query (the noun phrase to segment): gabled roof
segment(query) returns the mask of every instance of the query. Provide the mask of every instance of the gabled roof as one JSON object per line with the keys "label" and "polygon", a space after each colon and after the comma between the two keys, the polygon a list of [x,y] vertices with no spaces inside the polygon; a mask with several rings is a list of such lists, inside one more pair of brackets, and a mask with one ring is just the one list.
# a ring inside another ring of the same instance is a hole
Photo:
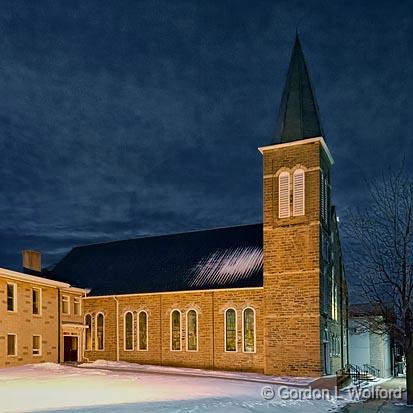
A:
{"label": "gabled roof", "polygon": [[296,36],[286,80],[279,109],[278,124],[273,143],[284,143],[309,138],[323,136],[318,108],[301,45],[298,34]]}
{"label": "gabled roof", "polygon": [[142,238],[83,246],[74,248],[52,269],[48,269],[48,277],[82,286],[92,289],[91,295],[128,294],[213,289],[252,287],[263,287],[262,260],[263,243],[262,224],[249,225]]}

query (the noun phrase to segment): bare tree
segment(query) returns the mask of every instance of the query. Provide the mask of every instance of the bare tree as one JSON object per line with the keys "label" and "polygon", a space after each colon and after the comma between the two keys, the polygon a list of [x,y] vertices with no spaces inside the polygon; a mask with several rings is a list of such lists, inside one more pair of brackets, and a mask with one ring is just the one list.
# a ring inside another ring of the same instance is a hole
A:
{"label": "bare tree", "polygon": [[375,315],[379,315],[380,323],[371,322],[369,328],[377,334],[390,333],[394,339],[403,346],[406,358],[407,398],[407,404],[413,405],[413,181],[403,165],[397,172],[391,171],[382,174],[377,180],[370,180],[366,182],[367,203],[365,207],[350,211],[344,226],[349,259],[348,266],[351,276],[357,278],[357,290],[364,302],[369,304]]}

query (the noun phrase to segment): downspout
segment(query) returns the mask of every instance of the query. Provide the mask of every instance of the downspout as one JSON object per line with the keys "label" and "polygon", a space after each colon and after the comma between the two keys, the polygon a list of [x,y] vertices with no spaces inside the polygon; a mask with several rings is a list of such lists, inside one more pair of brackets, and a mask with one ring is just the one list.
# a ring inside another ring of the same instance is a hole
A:
{"label": "downspout", "polygon": [[160,353],[160,364],[162,367],[163,363],[163,351],[162,332],[162,321],[163,323],[162,316],[162,294],[159,294],[159,308],[160,312],[159,317],[160,322],[159,335]]}
{"label": "downspout", "polygon": [[[90,361],[89,357],[86,357],[85,351],[86,349],[86,328],[83,328],[82,347],[82,361],[84,360],[89,363]],[[83,321],[83,325],[85,325],[84,303],[84,302],[82,299],[81,306],[81,310]],[[87,296],[87,292],[85,292],[83,296],[83,298],[86,298]],[[92,339],[92,330],[90,333]],[[91,323],[91,330],[92,328],[92,321]]]}
{"label": "downspout", "polygon": [[60,294],[60,290],[58,287],[57,291],[58,293],[57,294],[58,320],[58,364],[62,363],[61,362],[61,332],[61,313],[60,315],[61,309],[61,304],[60,300],[61,300]]}
{"label": "downspout", "polygon": [[119,343],[119,302],[117,297],[115,296],[113,297],[116,302],[116,361],[118,361],[120,360]]}
{"label": "downspout", "polygon": [[215,322],[215,302],[214,291],[212,291],[212,370],[215,370],[215,333],[216,329]]}

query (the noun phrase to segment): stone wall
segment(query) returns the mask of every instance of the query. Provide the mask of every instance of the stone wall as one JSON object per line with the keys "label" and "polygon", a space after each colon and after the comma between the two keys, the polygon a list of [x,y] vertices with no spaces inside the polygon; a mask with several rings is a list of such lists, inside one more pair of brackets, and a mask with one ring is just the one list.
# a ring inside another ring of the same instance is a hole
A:
{"label": "stone wall", "polygon": [[[255,289],[242,289],[171,293],[124,295],[116,296],[118,303],[119,359],[125,361],[149,364],[203,368],[208,369],[220,369],[263,372],[263,327],[262,288]],[[85,351],[85,358],[91,361],[99,359],[116,360],[117,356],[116,345],[116,301],[114,297],[89,297],[84,300],[84,308],[85,314],[91,314],[93,318],[93,329],[96,329],[96,315],[101,311],[105,316],[105,351],[96,351],[94,341],[92,351]],[[248,307],[254,308],[256,316],[256,348],[254,353],[243,352],[242,343],[242,311]],[[227,308],[235,308],[237,316],[237,352],[226,352],[224,346],[224,313]],[[187,351],[187,312],[192,309],[196,310],[198,315],[198,351]],[[176,309],[181,312],[181,350],[177,351],[171,350],[170,325],[171,312]],[[137,350],[137,319],[140,311],[145,311],[148,315],[148,350]],[[134,350],[125,350],[124,339],[124,316],[127,311],[132,311],[134,315]]]}
{"label": "stone wall", "polygon": [[[320,283],[320,175],[321,169],[320,164],[323,150],[320,141],[313,141],[308,142],[304,141],[264,148],[263,154],[264,228],[264,296],[265,318],[265,370],[266,374],[318,376],[323,373],[321,354]],[[292,180],[293,172],[299,168],[305,170],[305,215],[287,218],[279,218],[278,191],[278,177],[281,172],[288,171]]]}
{"label": "stone wall", "polygon": [[[40,362],[58,362],[58,290],[55,288],[47,287],[32,283],[13,280],[0,277],[0,367],[8,367]],[[11,312],[7,311],[7,282],[16,284],[17,292],[17,307],[15,312]],[[42,293],[42,307],[40,315],[32,315],[32,287],[41,288]],[[7,334],[11,333],[16,334],[17,340],[17,356],[7,356]],[[41,355],[37,356],[32,354],[32,345],[33,335],[41,335],[42,347]]]}

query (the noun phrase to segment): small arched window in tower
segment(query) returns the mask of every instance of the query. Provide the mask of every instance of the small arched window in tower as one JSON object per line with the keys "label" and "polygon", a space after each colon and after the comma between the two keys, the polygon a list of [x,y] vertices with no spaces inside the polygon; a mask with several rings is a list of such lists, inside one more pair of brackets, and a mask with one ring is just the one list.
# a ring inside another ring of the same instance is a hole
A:
{"label": "small arched window in tower", "polygon": [[236,313],[234,309],[230,308],[225,311],[225,351],[230,352],[236,352],[236,342],[237,338],[236,329]]}
{"label": "small arched window in tower", "polygon": [[133,312],[129,311],[125,313],[124,320],[124,348],[126,351],[131,350],[133,350],[134,345],[133,332]]}
{"label": "small arched window in tower", "polygon": [[279,218],[288,218],[290,215],[290,174],[287,172],[282,172],[279,176],[278,181],[279,179]]}
{"label": "small arched window in tower", "polygon": [[99,313],[96,318],[96,349],[99,350],[104,350],[104,315],[101,313]]}
{"label": "small arched window in tower", "polygon": [[187,313],[187,350],[192,351],[197,351],[198,349],[197,339],[198,331],[197,332],[198,326],[198,322],[197,312],[194,310],[189,310]]}
{"label": "small arched window in tower", "polygon": [[174,351],[180,351],[181,349],[181,312],[178,310],[173,310],[171,314],[171,350]]}
{"label": "small arched window in tower", "polygon": [[255,311],[251,308],[246,308],[243,312],[243,352],[255,352]]}
{"label": "small arched window in tower", "polygon": [[144,351],[148,350],[148,337],[147,333],[148,327],[148,316],[146,312],[142,310],[139,314],[138,319],[138,328],[139,332],[138,343],[138,349],[142,351]]}
{"label": "small arched window in tower", "polygon": [[86,327],[85,332],[85,350],[92,350],[92,316],[89,314],[88,313],[85,317],[85,323]]}
{"label": "small arched window in tower", "polygon": [[305,214],[305,174],[303,169],[297,169],[293,175],[293,216],[300,216]]}

